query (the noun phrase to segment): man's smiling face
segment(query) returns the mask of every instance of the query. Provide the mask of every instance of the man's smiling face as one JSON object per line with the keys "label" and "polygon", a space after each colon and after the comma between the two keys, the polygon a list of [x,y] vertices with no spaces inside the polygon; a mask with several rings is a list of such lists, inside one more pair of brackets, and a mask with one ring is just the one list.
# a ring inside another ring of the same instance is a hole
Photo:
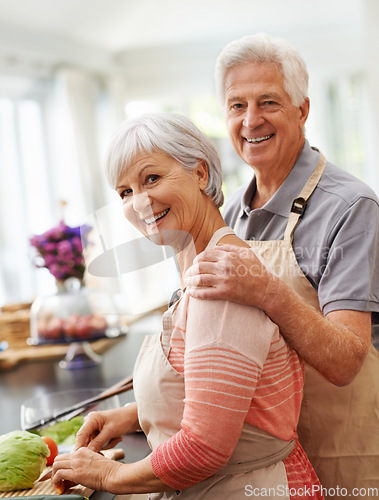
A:
{"label": "man's smiling face", "polygon": [[301,150],[304,142],[303,127],[308,116],[309,104],[307,99],[299,108],[293,105],[290,97],[283,87],[283,76],[274,64],[252,62],[238,65],[228,70],[225,80],[224,89],[224,99],[228,131],[233,145],[240,157],[248,164],[258,170],[266,169],[275,170],[280,167],[289,171]]}

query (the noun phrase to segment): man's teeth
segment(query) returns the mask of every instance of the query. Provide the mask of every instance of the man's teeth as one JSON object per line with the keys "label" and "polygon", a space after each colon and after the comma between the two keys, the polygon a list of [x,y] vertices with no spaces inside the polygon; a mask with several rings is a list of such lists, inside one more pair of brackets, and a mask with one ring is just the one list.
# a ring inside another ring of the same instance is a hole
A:
{"label": "man's teeth", "polygon": [[169,209],[166,209],[160,213],[150,218],[146,219],[145,218],[145,223],[150,224],[152,224],[158,220],[166,215],[169,211]]}
{"label": "man's teeth", "polygon": [[248,143],[258,143],[266,140],[270,138],[274,134],[271,134],[266,136],[255,138],[245,138]]}

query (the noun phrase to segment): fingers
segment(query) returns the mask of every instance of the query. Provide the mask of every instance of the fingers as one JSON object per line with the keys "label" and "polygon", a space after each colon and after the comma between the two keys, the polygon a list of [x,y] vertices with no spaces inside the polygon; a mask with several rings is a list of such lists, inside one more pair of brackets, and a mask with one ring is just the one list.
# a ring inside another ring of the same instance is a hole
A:
{"label": "fingers", "polygon": [[121,437],[117,437],[112,439],[102,447],[103,450],[107,450],[113,448],[119,443],[123,440],[122,439]]}
{"label": "fingers", "polygon": [[98,452],[103,449],[108,449],[113,447],[120,442],[123,431],[122,419],[125,408],[120,408],[119,411],[115,410],[111,410],[100,412],[92,412],[86,417],[83,425],[79,430],[76,437],[75,451],[83,447],[87,447],[90,451]]}
{"label": "fingers", "polygon": [[195,257],[194,263],[205,262],[217,262],[228,254],[232,255],[233,254],[237,255],[240,251],[245,249],[241,247],[230,245],[222,245],[209,249],[205,250]]}
{"label": "fingers", "polygon": [[91,441],[98,435],[100,431],[99,422],[93,417],[89,414],[85,419],[84,423],[77,433],[76,437],[75,446],[74,450],[77,450],[82,447],[88,446]]}
{"label": "fingers", "polygon": [[212,281],[221,271],[216,264],[207,262],[196,264],[188,269],[184,277],[184,284],[187,286],[212,286]]}
{"label": "fingers", "polygon": [[53,466],[52,483],[55,488],[60,492],[69,487],[74,483],[83,485],[95,490],[106,490],[106,481],[109,476],[111,470],[114,469],[116,462],[107,458],[101,453],[95,453],[87,448],[83,447],[76,451],[58,456],[55,460]]}
{"label": "fingers", "polygon": [[250,247],[244,247],[233,245],[228,244],[226,245],[221,245],[205,250],[195,257],[194,262],[199,262],[204,261],[215,262],[228,255],[232,258],[243,257],[250,255],[252,251]]}
{"label": "fingers", "polygon": [[90,450],[95,452],[99,452],[101,450],[106,446],[109,441],[109,439],[105,433],[106,432],[101,432],[103,433],[99,434],[91,440],[87,447]]}
{"label": "fingers", "polygon": [[[207,272],[207,269],[212,270],[216,270],[211,266],[217,264],[218,268],[221,268],[226,262],[230,265],[239,259],[254,258],[254,254],[250,248],[242,247],[231,245],[222,245],[211,249],[204,251],[197,255],[192,266],[186,271],[186,276],[191,276],[199,274],[204,271]],[[205,266],[207,263],[209,267]]]}
{"label": "fingers", "polygon": [[231,245],[223,245],[206,251],[198,255],[194,262],[194,265],[189,268],[184,278],[184,283],[187,288],[187,292],[193,297],[199,299],[218,300],[216,299],[227,300],[243,304],[257,306],[261,304],[262,291],[266,289],[269,276],[268,271],[260,257],[253,252],[250,248]]}
{"label": "fingers", "polygon": [[64,480],[54,485],[54,486],[58,494],[61,495],[68,489],[72,487],[77,486],[77,483],[70,481]]}
{"label": "fingers", "polygon": [[236,277],[236,268],[241,265],[242,258],[238,259],[239,255],[234,252],[234,250],[225,252],[224,250],[213,249],[209,251],[205,251],[198,255],[193,264],[187,271],[184,277],[184,284],[188,287],[212,287],[216,286],[223,280]]}
{"label": "fingers", "polygon": [[103,449],[108,449],[112,448],[122,440],[121,436],[113,437],[110,430],[103,428],[100,433],[94,433],[90,435],[84,429],[83,436],[77,435],[74,451],[76,451],[83,447],[87,447],[90,451],[99,452]]}
{"label": "fingers", "polygon": [[63,454],[57,456],[53,464],[52,476],[51,480],[53,485],[57,490],[59,492],[63,491],[68,488],[67,481],[73,478],[73,470],[71,464],[71,454]]}
{"label": "fingers", "polygon": [[83,447],[76,451],[59,455],[54,460],[52,472],[52,478],[53,484],[57,485],[60,481],[67,480],[75,481],[75,477],[74,475],[93,461],[100,457],[104,458],[104,456],[88,450],[88,448]]}

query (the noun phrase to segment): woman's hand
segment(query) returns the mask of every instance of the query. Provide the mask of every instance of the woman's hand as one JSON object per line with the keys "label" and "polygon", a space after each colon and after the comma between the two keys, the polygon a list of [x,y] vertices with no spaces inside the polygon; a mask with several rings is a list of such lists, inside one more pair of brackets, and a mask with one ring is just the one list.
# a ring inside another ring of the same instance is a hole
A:
{"label": "woman's hand", "polygon": [[105,491],[118,495],[136,493],[145,493],[171,490],[172,489],[154,475],[150,461],[150,455],[137,462],[125,464],[105,457],[100,453],[94,452],[84,447],[75,451],[57,456],[53,465],[52,483],[58,492],[62,485],[67,484],[71,486],[75,484],[79,484],[97,491]]}
{"label": "woman's hand", "polygon": [[121,441],[123,435],[129,433],[134,432],[140,429],[138,419],[137,406],[135,402],[126,406],[112,410],[93,412],[89,413],[85,418],[83,426],[79,430],[76,437],[75,450],[86,447],[95,452],[113,447]]}
{"label": "woman's hand", "polygon": [[59,489],[60,485],[65,481],[85,486],[98,491],[107,491],[117,493],[114,489],[115,487],[115,478],[117,482],[118,471],[123,464],[105,457],[100,453],[96,453],[84,447],[70,453],[58,455],[55,460],[53,466],[52,482],[55,488]]}

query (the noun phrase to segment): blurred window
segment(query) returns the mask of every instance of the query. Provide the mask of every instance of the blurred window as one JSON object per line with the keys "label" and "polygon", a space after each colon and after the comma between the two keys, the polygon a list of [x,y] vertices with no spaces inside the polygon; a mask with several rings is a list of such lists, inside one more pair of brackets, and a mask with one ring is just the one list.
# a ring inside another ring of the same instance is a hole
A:
{"label": "blurred window", "polygon": [[365,110],[365,97],[364,78],[360,75],[353,75],[353,76],[335,79],[328,84],[326,88],[325,111],[325,116],[327,131],[328,148],[331,159],[336,165],[340,166],[362,180],[367,182],[369,177],[368,168],[368,158],[367,156],[368,146],[365,132],[368,114]]}
{"label": "blurred window", "polygon": [[[220,155],[224,172],[224,192],[226,198],[239,186],[251,178],[252,170],[236,154],[229,140],[222,111],[214,95],[210,93],[183,97],[172,95],[166,98],[135,100],[113,100],[110,88],[95,81],[91,76],[70,69],[59,72],[52,81],[13,80],[0,76],[0,306],[5,303],[31,300],[40,291],[54,290],[54,280],[46,269],[36,270],[31,263],[30,236],[44,231],[57,224],[63,215],[60,199],[67,200],[66,223],[79,226],[90,216],[115,200],[102,172],[101,150],[110,132],[123,117],[134,116],[150,110],[180,113],[190,117],[213,141]],[[367,182],[370,177],[368,157],[368,142],[367,126],[369,111],[365,103],[365,81],[362,74],[337,78],[323,86],[322,100],[316,104],[322,110],[320,124],[312,134],[325,137],[327,158]],[[124,276],[119,280],[118,289],[129,293],[133,282],[133,301],[156,304],[170,293],[162,286],[154,288],[153,283],[156,277],[161,284],[165,269],[146,269],[143,276]],[[120,233],[116,218],[112,215],[105,220],[110,232]]]}

